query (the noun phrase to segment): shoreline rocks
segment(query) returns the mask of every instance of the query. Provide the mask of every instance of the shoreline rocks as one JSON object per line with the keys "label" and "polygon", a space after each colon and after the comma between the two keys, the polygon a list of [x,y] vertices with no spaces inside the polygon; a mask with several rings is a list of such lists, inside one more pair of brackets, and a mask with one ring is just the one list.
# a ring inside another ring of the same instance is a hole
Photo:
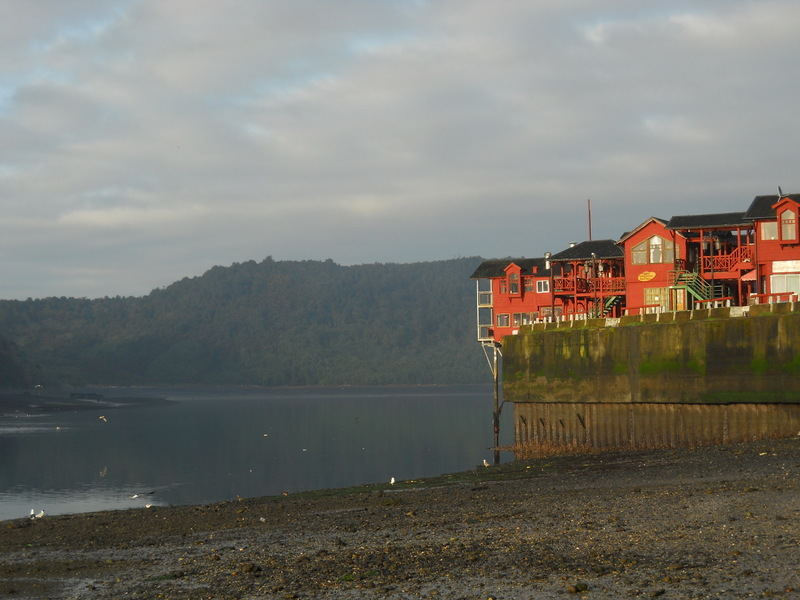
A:
{"label": "shoreline rocks", "polygon": [[800,595],[800,438],[724,446],[563,456],[510,463],[427,480],[384,485],[234,501],[202,506],[158,507],[0,522],[0,596],[18,598],[236,598],[403,599],[410,598],[523,600],[557,598],[792,598]]}

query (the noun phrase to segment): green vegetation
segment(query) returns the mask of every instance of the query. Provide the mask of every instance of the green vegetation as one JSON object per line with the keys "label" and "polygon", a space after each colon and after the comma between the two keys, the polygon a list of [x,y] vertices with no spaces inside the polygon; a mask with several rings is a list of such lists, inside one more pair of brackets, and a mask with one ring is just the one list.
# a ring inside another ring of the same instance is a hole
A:
{"label": "green vegetation", "polygon": [[212,268],[200,277],[187,278],[142,297],[117,297],[92,300],[61,297],[21,301],[0,301],[0,333],[13,340],[55,381],[78,385],[89,383],[127,385],[188,384],[329,385],[470,383],[487,381],[490,376],[476,339],[474,283],[468,279],[482,259],[477,257],[423,263],[341,266],[331,261],[276,261],[268,259]]}
{"label": "green vegetation", "polygon": [[4,337],[0,337],[0,387],[5,388],[26,388],[31,387],[42,380],[42,375],[39,369],[33,364],[29,360],[18,346]]}

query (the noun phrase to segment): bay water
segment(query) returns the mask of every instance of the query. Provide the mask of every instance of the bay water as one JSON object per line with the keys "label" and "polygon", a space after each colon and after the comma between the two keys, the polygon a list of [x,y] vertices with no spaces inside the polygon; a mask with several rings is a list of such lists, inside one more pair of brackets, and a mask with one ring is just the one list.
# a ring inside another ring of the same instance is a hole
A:
{"label": "bay water", "polygon": [[[418,479],[472,468],[493,457],[492,385],[426,386],[287,388],[192,388],[96,390],[108,399],[116,395],[166,397],[170,404],[0,417],[0,520],[30,516],[30,511],[58,514],[159,505],[201,504],[234,499],[383,482]],[[501,418],[501,446],[513,442],[511,405],[506,407]],[[503,452],[500,461],[513,460],[512,454]]]}

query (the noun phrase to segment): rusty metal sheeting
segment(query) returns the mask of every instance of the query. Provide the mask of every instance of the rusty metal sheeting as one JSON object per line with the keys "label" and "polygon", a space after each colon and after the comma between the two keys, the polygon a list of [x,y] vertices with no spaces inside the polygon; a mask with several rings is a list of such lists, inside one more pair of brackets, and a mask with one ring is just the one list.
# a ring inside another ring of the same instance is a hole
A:
{"label": "rusty metal sheeting", "polygon": [[648,403],[606,403],[586,404],[564,403],[515,403],[515,438],[517,444],[609,448],[642,448],[671,447],[699,444],[720,444],[776,437],[788,437],[800,434],[800,406],[788,404],[739,404],[717,405]]}

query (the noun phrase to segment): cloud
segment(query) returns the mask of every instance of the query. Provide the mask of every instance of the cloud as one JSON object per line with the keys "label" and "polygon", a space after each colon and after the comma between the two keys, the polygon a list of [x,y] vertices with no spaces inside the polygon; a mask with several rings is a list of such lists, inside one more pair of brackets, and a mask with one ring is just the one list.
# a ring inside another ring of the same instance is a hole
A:
{"label": "cloud", "polygon": [[6,214],[0,225],[2,297],[137,295],[216,265],[271,255],[279,259],[331,258],[341,263],[404,262],[464,256],[540,255],[586,237],[586,200],[593,199],[594,237],[615,237],[651,216],[744,210],[754,195],[797,188],[792,140],[798,128],[792,35],[800,21],[800,8],[787,1],[736,0],[655,5],[630,2],[429,0],[244,0],[233,4],[219,0],[11,1],[0,44],[0,192]]}

